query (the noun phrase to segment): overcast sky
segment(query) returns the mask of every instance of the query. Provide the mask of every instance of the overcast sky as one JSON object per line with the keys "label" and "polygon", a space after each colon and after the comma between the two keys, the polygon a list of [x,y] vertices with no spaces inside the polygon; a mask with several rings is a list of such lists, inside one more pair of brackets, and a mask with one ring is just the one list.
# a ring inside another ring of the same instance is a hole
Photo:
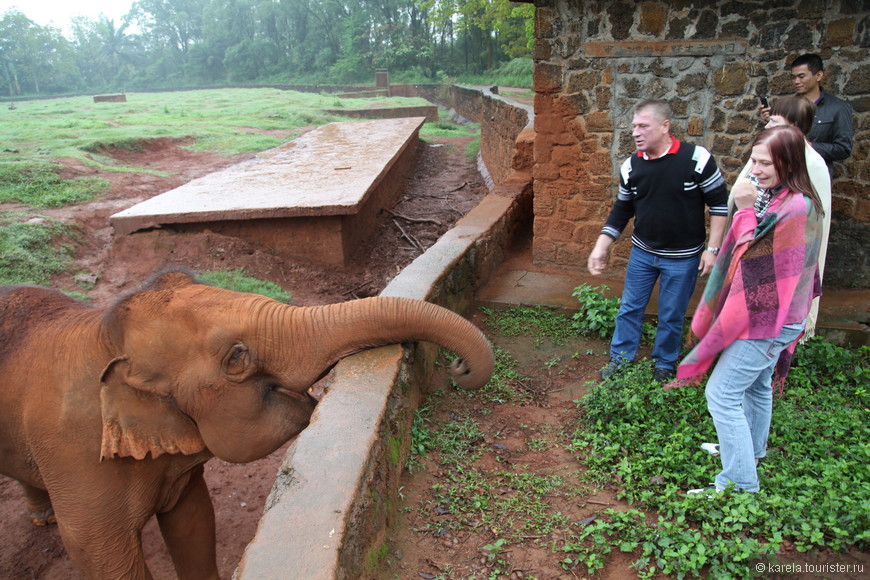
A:
{"label": "overcast sky", "polygon": [[118,24],[126,13],[130,10],[133,0],[0,0],[0,15],[14,7],[26,15],[29,19],[42,26],[52,25],[57,28],[68,29],[71,19],[76,16],[84,16],[95,21],[101,13]]}

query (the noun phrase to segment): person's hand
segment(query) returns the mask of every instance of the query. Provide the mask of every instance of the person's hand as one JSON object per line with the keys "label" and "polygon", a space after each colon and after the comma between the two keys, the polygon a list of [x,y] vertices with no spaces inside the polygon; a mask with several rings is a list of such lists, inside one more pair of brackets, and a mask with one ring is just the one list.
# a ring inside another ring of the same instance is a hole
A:
{"label": "person's hand", "polygon": [[753,206],[757,198],[758,192],[756,187],[747,177],[737,182],[732,189],[732,193],[735,206],[739,209],[744,209]]}
{"label": "person's hand", "polygon": [[606,249],[600,249],[597,244],[596,246],[590,254],[588,260],[587,265],[589,272],[593,275],[599,275],[602,273],[608,262],[608,253]]}
{"label": "person's hand", "polygon": [[716,259],[715,255],[705,250],[702,254],[699,266],[699,272],[701,277],[708,275],[712,269],[715,263]]}
{"label": "person's hand", "polygon": [[770,107],[768,106],[761,105],[758,110],[760,116],[762,120],[766,125],[770,117]]}

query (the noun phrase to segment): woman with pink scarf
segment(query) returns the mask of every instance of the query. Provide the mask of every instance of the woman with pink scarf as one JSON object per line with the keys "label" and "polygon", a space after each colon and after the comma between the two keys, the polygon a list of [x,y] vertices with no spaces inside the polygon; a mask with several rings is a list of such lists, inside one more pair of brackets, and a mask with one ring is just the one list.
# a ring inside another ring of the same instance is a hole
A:
{"label": "woman with pink scarf", "polygon": [[706,399],[718,436],[718,448],[706,443],[721,455],[722,469],[709,488],[690,490],[689,494],[710,494],[723,491],[730,483],[740,491],[759,492],[757,460],[765,456],[772,411],[773,384],[781,385],[787,373],[794,348],[803,331],[812,302],[821,292],[818,260],[822,236],[823,211],[821,201],[808,176],[803,133],[792,125],[767,128],[752,142],[751,171],[762,189],[760,193],[748,179],[742,179],[732,188],[736,211],[692,322],[692,331],[700,340],[678,367],[677,378],[670,386],[699,382],[718,358],[706,386]]}

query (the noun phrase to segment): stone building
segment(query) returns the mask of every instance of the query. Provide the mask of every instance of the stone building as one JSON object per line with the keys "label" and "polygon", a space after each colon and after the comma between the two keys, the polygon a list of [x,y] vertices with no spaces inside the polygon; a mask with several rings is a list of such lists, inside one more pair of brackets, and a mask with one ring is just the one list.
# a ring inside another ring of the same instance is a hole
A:
{"label": "stone building", "polygon": [[[633,150],[630,122],[633,107],[644,98],[666,98],[674,108],[673,132],[678,138],[708,147],[731,184],[748,157],[749,144],[762,126],[757,113],[758,94],[775,96],[793,94],[787,63],[803,52],[817,52],[826,61],[825,89],[849,101],[853,107],[854,143],[852,155],[845,163],[837,163],[833,185],[833,221],[826,272],[826,284],[842,287],[870,287],[870,75],[870,2],[866,0],[714,0],[636,1],[534,0],[536,9],[534,62],[534,231],[533,254],[536,265],[585,269],[586,259],[615,198],[618,166]],[[613,265],[619,268],[630,247],[625,234],[614,247]]]}

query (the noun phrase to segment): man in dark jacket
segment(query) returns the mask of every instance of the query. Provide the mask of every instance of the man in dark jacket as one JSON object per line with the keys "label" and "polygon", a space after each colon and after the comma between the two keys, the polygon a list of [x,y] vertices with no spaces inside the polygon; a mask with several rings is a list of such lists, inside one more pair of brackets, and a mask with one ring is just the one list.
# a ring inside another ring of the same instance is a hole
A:
{"label": "man in dark jacket", "polygon": [[[670,135],[671,108],[665,101],[649,100],[637,105],[632,120],[632,134],[638,151],[621,165],[618,196],[588,260],[588,269],[594,275],[600,274],[607,265],[610,247],[633,217],[632,248],[626,273],[624,291],[610,350],[610,362],[600,373],[605,379],[633,360],[639,347],[644,314],[655,284],[659,280],[657,333],[651,358],[655,361],[655,380],[664,382],[672,378],[682,343],[682,329],[686,311],[699,273],[706,275],[712,269],[725,229],[728,193],[721,173],[709,152],[702,147],[681,142]],[[705,208],[710,213],[710,235],[707,241]]]}
{"label": "man in dark jacket", "polygon": [[[806,135],[813,147],[823,158],[828,166],[829,171],[833,176],[833,162],[847,159],[851,154],[853,138],[851,106],[845,101],[834,96],[822,88],[821,84],[825,74],[823,60],[817,55],[808,53],[797,57],[789,66],[797,95],[805,97],[816,105],[816,111],[811,130]],[[769,108],[763,106],[761,110],[762,117],[766,122],[769,116]]]}

